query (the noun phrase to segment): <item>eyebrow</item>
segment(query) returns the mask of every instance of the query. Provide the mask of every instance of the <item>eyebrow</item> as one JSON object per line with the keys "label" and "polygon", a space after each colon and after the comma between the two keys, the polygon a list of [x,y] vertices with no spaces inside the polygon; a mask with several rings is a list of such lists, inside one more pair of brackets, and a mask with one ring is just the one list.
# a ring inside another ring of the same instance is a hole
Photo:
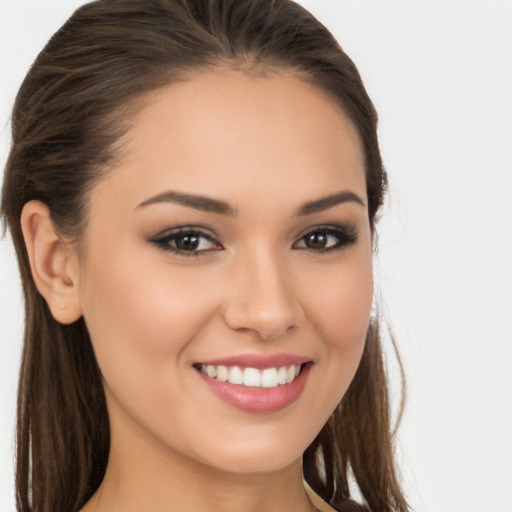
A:
{"label": "eyebrow", "polygon": [[[169,190],[148,199],[139,204],[136,209],[159,203],[173,203],[199,210],[233,217],[237,215],[237,210],[224,201],[203,196],[185,193]],[[358,195],[350,191],[341,191],[322,198],[305,203],[298,208],[295,213],[296,216],[304,216],[323,211],[331,208],[339,204],[350,202],[354,202],[362,206],[366,206],[364,202]]]}
{"label": "eyebrow", "polygon": [[166,191],[144,201],[136,207],[139,208],[158,203],[165,203],[169,202],[193,208],[202,211],[231,216],[235,216],[237,212],[234,208],[230,206],[227,202],[202,196],[178,192],[176,191]]}
{"label": "eyebrow", "polygon": [[362,206],[366,206],[363,200],[356,194],[350,191],[341,191],[319,199],[303,204],[296,212],[296,216],[303,216],[308,215],[326,210],[340,204],[348,202],[354,202]]}

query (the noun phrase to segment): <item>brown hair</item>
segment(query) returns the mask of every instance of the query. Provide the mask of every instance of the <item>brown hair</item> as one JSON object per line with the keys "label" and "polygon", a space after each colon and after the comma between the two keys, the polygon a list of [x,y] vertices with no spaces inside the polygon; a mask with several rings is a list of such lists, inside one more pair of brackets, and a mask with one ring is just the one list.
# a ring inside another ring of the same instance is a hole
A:
{"label": "brown hair", "polygon": [[[87,193],[117,156],[116,143],[129,127],[130,117],[144,94],[187,77],[186,72],[225,66],[250,72],[272,69],[287,70],[318,87],[337,100],[356,126],[364,147],[369,218],[373,229],[387,187],[377,139],[377,116],[356,68],[327,29],[307,11],[290,0],[98,0],[79,8],[41,51],[20,88],[12,114],[12,144],[3,185],[2,208],[17,252],[26,303],[26,325],[18,394],[16,497],[18,510],[43,512],[76,511],[91,497],[103,479],[109,452],[109,423],[101,377],[83,318],[68,326],[55,321],[32,279],[20,225],[20,214],[25,203],[35,198],[48,205],[52,220],[60,232],[78,239],[87,225]],[[305,479],[324,500],[341,510],[366,510],[350,500],[349,475],[351,470],[369,508],[375,512],[408,511],[408,507],[400,489],[393,462],[393,445],[387,384],[377,321],[371,321],[361,363],[346,396],[303,457]]]}

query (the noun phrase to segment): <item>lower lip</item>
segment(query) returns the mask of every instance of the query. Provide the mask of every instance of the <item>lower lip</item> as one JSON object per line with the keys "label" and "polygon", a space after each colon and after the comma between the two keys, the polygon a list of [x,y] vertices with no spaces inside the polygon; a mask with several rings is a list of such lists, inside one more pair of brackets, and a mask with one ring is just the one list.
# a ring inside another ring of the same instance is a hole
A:
{"label": "lower lip", "polygon": [[230,405],[242,410],[253,412],[266,413],[275,412],[283,409],[298,399],[304,389],[309,372],[311,364],[308,363],[303,366],[300,373],[294,381],[288,384],[282,385],[272,388],[248,387],[240,385],[235,385],[228,382],[223,382],[208,376],[196,369],[202,379],[213,393]]}

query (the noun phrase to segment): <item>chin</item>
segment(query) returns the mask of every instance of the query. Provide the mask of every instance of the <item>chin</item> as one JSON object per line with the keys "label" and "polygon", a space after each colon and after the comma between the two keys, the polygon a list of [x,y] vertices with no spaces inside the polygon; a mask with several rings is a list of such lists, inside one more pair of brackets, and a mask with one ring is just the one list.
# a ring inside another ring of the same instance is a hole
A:
{"label": "chin", "polygon": [[279,439],[264,439],[264,433],[258,439],[251,442],[233,439],[228,445],[221,446],[217,445],[215,452],[202,450],[201,457],[202,462],[223,472],[239,474],[270,473],[280,471],[296,463],[301,463],[302,454],[311,441],[300,440],[280,435]]}
{"label": "chin", "polygon": [[225,457],[221,460],[211,461],[210,465],[223,472],[243,475],[244,474],[272,473],[280,471],[292,465],[301,461],[302,457],[302,452],[298,454],[295,452],[293,454],[276,454],[276,449],[267,453],[238,453],[231,456]]}

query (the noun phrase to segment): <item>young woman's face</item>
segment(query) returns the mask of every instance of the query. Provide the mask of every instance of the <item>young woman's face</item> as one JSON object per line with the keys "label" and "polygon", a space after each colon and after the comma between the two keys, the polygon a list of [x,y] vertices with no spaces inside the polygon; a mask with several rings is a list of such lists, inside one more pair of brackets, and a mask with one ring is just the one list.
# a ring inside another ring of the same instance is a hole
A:
{"label": "young woman's face", "polygon": [[122,162],[91,190],[88,226],[79,271],[79,297],[104,382],[112,429],[112,446],[141,458],[148,449],[222,470],[243,473],[277,470],[297,461],[330,416],[351,382],[361,357],[372,303],[371,231],[367,213],[363,155],[357,132],[345,114],[320,90],[287,74],[252,77],[235,71],[219,71],[200,75],[153,94],[126,136]]}

